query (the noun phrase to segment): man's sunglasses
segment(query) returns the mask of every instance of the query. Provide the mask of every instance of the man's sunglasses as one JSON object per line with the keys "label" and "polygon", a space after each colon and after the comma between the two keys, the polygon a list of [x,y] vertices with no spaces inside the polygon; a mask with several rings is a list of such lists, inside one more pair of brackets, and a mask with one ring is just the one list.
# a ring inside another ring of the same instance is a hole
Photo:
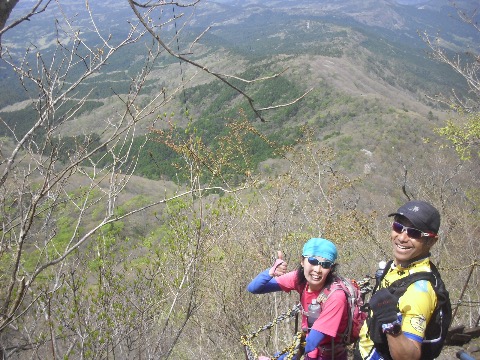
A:
{"label": "man's sunglasses", "polygon": [[314,257],[308,257],[308,261],[311,265],[315,266],[319,265],[323,268],[326,269],[330,269],[333,265],[333,263],[329,261],[321,261]]}
{"label": "man's sunglasses", "polygon": [[423,232],[420,230],[415,228],[409,227],[404,226],[404,225],[397,222],[393,222],[392,227],[392,228],[395,232],[400,233],[406,232],[408,237],[412,238],[416,238],[418,239],[422,237],[434,237],[438,236],[434,233],[430,232]]}

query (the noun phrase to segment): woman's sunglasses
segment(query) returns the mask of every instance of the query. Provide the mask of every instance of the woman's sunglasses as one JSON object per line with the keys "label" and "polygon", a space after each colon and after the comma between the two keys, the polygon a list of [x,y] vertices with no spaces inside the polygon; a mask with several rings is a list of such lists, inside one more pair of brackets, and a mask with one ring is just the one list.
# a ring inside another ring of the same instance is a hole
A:
{"label": "woman's sunglasses", "polygon": [[400,233],[406,232],[408,237],[412,238],[416,238],[418,239],[422,237],[434,237],[438,236],[434,233],[427,233],[415,228],[409,227],[404,226],[404,225],[397,222],[393,222],[392,227],[392,228],[395,232]]}
{"label": "woman's sunglasses", "polygon": [[333,263],[329,261],[321,261],[314,257],[308,257],[308,261],[311,265],[315,266],[319,265],[323,268],[326,269],[330,269],[333,265]]}

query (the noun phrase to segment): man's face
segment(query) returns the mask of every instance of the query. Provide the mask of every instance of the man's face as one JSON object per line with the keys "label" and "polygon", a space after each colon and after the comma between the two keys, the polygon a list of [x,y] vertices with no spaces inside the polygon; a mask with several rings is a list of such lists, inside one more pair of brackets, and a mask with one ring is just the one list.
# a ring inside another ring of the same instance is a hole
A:
{"label": "man's face", "polygon": [[[396,264],[401,264],[406,263],[413,259],[425,257],[429,254],[431,248],[436,241],[436,238],[422,237],[418,238],[410,237],[406,231],[398,232],[392,229],[391,232],[391,238],[393,246],[393,252]],[[402,216],[395,217],[395,221],[406,227],[414,227],[412,223],[406,218]]]}

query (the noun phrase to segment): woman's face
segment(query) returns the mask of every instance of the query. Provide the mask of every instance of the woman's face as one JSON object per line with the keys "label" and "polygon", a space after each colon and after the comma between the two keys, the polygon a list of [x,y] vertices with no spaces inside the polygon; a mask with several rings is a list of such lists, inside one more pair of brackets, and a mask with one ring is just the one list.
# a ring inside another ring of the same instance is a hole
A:
{"label": "woman's face", "polygon": [[[331,270],[331,267],[327,268],[322,267],[322,262],[325,267],[329,266],[325,262],[332,264],[331,262],[321,257],[302,257],[301,264],[304,270],[304,275],[309,285],[309,291],[319,291],[324,287],[327,277]],[[320,264],[315,265],[311,262],[318,263]],[[313,260],[316,259],[317,261]]]}

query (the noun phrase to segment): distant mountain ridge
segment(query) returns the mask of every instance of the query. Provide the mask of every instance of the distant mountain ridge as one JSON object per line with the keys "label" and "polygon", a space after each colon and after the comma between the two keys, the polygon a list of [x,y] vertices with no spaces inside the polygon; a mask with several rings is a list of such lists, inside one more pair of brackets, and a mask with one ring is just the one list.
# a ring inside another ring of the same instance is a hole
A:
{"label": "distant mountain ridge", "polygon": [[[366,0],[362,1],[356,0],[286,0],[282,1],[274,0],[249,0],[245,1],[233,0],[214,1],[219,5],[229,9],[233,7],[241,11],[236,14],[239,17],[254,13],[261,13],[268,10],[293,15],[324,16],[347,17],[368,26],[383,28],[396,31],[408,32],[409,36],[416,36],[416,31],[431,30],[434,34],[438,31],[445,35],[454,33],[471,34],[471,28],[451,16],[455,9],[450,0]],[[472,10],[479,4],[472,0],[455,2],[459,7]]]}

